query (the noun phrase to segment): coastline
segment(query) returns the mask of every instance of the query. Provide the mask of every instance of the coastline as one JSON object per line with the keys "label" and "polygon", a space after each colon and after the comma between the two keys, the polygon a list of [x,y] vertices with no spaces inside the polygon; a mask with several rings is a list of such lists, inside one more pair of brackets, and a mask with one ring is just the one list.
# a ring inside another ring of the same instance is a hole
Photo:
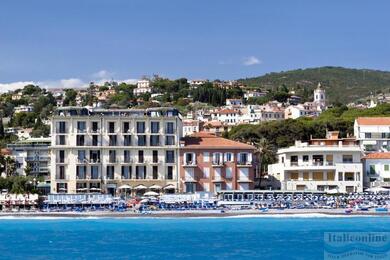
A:
{"label": "coastline", "polygon": [[203,210],[187,211],[154,211],[149,214],[126,211],[128,212],[103,212],[99,211],[79,212],[4,212],[0,212],[0,219],[17,219],[52,218],[80,218],[84,219],[93,218],[221,218],[244,217],[252,218],[259,217],[340,217],[363,217],[361,216],[373,217],[377,216],[384,217],[390,217],[390,212],[380,213],[373,211],[355,211],[349,214],[346,214],[344,209],[324,209],[302,210],[287,209],[283,210],[271,209],[267,212],[262,212],[258,210],[247,210],[227,211],[223,214],[219,210],[201,211]]}

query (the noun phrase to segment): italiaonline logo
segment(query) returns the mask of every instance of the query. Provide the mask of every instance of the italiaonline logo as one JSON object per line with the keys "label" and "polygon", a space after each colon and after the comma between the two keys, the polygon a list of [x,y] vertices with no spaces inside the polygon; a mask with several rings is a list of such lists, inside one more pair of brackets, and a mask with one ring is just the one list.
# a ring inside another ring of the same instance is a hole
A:
{"label": "italiaonline logo", "polygon": [[324,259],[390,259],[390,232],[326,232],[324,235]]}

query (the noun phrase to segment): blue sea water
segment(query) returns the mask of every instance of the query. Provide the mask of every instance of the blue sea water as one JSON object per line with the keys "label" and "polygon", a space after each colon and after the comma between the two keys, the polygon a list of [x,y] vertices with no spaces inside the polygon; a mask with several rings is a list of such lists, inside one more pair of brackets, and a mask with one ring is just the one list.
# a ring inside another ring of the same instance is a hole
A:
{"label": "blue sea water", "polygon": [[262,218],[173,218],[169,219],[153,218],[144,218],[60,219],[0,219],[0,259],[160,259],[173,259],[177,258],[194,259],[324,259],[324,232],[343,232],[347,231],[362,232],[390,232],[390,217],[362,217],[340,218],[318,217],[312,218],[276,217]]}

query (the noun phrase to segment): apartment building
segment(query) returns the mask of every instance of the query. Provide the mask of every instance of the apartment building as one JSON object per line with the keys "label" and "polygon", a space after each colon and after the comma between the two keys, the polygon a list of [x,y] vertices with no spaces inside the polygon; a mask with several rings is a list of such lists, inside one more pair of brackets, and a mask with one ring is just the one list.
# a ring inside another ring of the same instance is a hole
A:
{"label": "apartment building", "polygon": [[254,154],[256,148],[250,145],[222,138],[209,133],[201,132],[190,136],[184,137],[180,149],[180,184],[182,192],[191,193],[201,191],[216,193],[221,190],[248,190],[254,187],[255,170],[257,166]]}
{"label": "apartment building", "polygon": [[362,153],[356,140],[352,138],[338,138],[338,132],[328,132],[326,139],[311,139],[307,144],[297,140],[295,145],[287,148],[279,149],[277,153],[279,162],[268,166],[268,174],[277,180],[281,190],[305,190],[324,191],[335,190],[341,193],[352,192],[359,192],[363,191],[363,167],[361,161]]}
{"label": "apartment building", "polygon": [[49,170],[50,160],[49,147],[51,143],[51,138],[27,138],[29,139],[22,140],[12,144],[8,144],[7,147],[11,152],[11,156],[15,159],[16,163],[16,171],[17,175],[23,176],[27,175],[38,176],[44,176],[49,178]]}
{"label": "apartment building", "polygon": [[166,192],[175,192],[178,188],[178,155],[179,141],[182,136],[182,122],[178,110],[171,108],[127,109],[100,109],[94,108],[90,109],[77,107],[63,107],[58,109],[52,117],[51,134],[51,165],[52,193],[65,193],[98,192],[116,194],[120,186],[125,185],[131,186],[132,195],[141,195],[145,192],[152,189],[161,193]]}
{"label": "apartment building", "polygon": [[135,96],[141,95],[147,93],[151,93],[152,91],[152,89],[150,85],[150,81],[148,80],[139,80],[137,83],[137,88],[134,89],[133,92]]}
{"label": "apartment building", "polygon": [[366,188],[381,187],[385,187],[390,188],[390,152],[380,152],[378,153],[370,153],[363,157],[363,164],[365,173],[364,178],[364,187]]}
{"label": "apartment building", "polygon": [[356,138],[359,142],[361,148],[365,153],[378,152],[386,152],[390,151],[390,117],[358,117],[354,123],[354,134]]}

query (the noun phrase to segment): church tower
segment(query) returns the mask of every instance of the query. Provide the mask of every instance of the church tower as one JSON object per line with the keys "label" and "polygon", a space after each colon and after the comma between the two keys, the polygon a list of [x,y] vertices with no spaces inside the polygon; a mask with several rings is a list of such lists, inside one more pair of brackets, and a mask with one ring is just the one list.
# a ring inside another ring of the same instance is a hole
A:
{"label": "church tower", "polygon": [[316,89],[314,91],[314,104],[315,102],[317,106],[319,106],[323,111],[326,107],[326,95],[325,90],[322,86],[321,83],[318,83],[318,85]]}

